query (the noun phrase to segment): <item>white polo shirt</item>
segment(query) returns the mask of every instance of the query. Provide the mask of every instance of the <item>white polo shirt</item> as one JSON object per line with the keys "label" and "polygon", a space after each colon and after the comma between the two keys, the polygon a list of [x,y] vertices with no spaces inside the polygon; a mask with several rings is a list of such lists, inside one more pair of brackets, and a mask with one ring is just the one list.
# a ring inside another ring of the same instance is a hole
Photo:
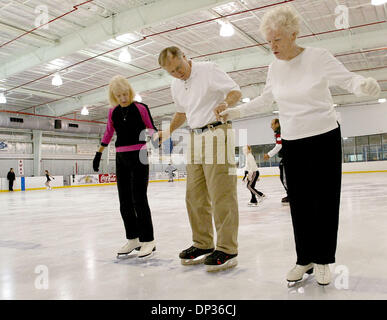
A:
{"label": "white polo shirt", "polygon": [[215,64],[211,62],[192,62],[191,75],[186,81],[174,78],[171,85],[171,89],[172,97],[176,106],[176,111],[180,113],[185,113],[188,125],[193,129],[202,127],[210,123],[217,121],[213,111],[226,97],[229,92],[235,90],[240,91],[239,86],[222,70]]}
{"label": "white polo shirt", "polygon": [[250,153],[248,153],[246,157],[246,165],[245,170],[249,172],[250,173],[254,173],[252,172],[258,171],[258,167],[255,160],[254,156]]}

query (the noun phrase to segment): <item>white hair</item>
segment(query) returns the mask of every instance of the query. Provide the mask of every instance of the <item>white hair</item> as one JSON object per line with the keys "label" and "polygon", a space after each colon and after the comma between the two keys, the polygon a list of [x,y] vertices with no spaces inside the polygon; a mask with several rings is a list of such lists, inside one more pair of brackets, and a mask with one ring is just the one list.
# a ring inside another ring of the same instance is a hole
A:
{"label": "white hair", "polygon": [[286,6],[280,6],[270,10],[270,11],[266,12],[262,19],[260,27],[260,31],[265,38],[269,31],[273,31],[282,30],[287,32],[290,34],[294,33],[298,34],[300,30],[300,19],[297,13],[294,9],[289,6],[285,5]]}

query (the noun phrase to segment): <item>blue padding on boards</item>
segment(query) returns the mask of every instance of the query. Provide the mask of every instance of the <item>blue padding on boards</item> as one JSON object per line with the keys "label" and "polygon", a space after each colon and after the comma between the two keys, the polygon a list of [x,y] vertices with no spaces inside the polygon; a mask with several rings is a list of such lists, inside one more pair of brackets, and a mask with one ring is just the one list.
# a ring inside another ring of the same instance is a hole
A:
{"label": "blue padding on boards", "polygon": [[173,143],[171,138],[167,139],[163,144],[163,153],[166,154],[171,154],[173,149]]}
{"label": "blue padding on boards", "polygon": [[21,191],[25,191],[25,177],[21,177]]}

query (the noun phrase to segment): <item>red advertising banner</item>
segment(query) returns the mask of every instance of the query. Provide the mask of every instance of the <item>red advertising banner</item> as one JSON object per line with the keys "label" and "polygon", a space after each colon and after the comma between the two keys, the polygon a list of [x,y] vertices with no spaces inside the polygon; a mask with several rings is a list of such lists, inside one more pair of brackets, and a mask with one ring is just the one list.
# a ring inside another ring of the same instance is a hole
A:
{"label": "red advertising banner", "polygon": [[117,182],[117,179],[115,174],[99,174],[99,183],[112,183]]}

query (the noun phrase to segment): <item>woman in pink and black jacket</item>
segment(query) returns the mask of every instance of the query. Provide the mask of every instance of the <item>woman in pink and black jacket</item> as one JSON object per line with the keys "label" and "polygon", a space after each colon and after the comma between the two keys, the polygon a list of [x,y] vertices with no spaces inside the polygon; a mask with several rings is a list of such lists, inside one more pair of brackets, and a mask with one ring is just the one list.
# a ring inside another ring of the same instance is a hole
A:
{"label": "woman in pink and black jacket", "polygon": [[122,76],[114,76],[110,82],[109,87],[109,102],[114,107],[109,110],[108,121],[101,145],[93,161],[93,170],[98,171],[103,150],[110,142],[115,130],[117,137],[115,145],[116,149],[116,174],[121,216],[123,220],[128,241],[118,252],[118,256],[130,254],[134,249],[139,250],[138,257],[143,258],[151,255],[156,248],[154,239],[152,219],[147,197],[147,190],[149,175],[149,168],[146,144],[145,129],[150,129],[150,134],[156,133],[157,129],[154,124],[148,107],[144,104],[134,101],[135,93],[126,78]]}

